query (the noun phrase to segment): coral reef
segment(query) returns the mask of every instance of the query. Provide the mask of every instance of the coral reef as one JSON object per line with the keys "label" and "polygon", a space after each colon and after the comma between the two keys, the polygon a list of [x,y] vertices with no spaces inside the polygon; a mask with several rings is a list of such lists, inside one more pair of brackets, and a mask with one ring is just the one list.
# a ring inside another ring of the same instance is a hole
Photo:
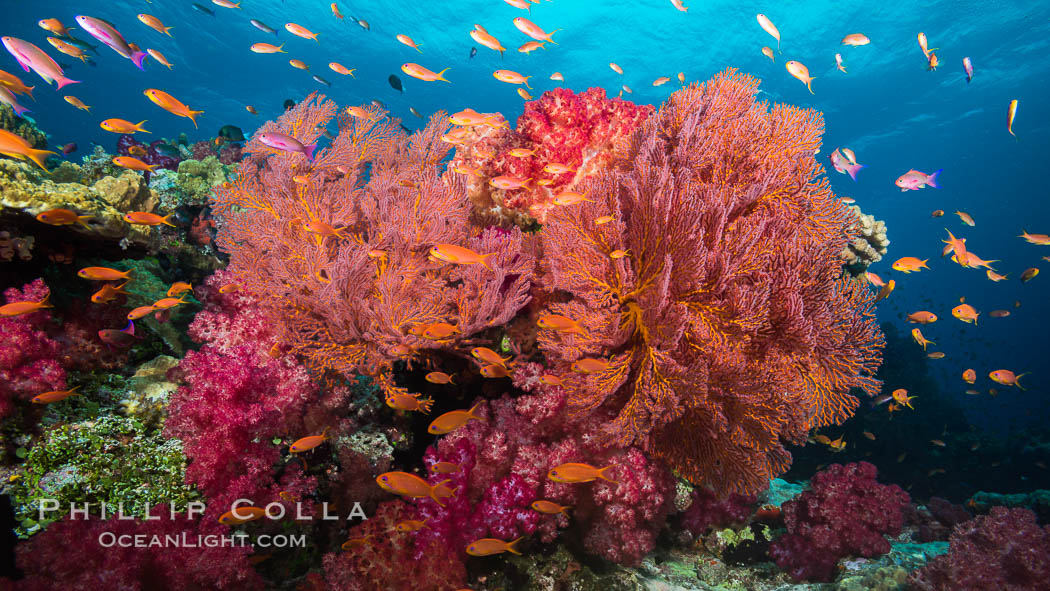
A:
{"label": "coral reef", "polygon": [[[18,533],[23,536],[35,534],[49,523],[68,514],[72,502],[80,507],[89,502],[89,514],[99,515],[104,502],[110,515],[122,505],[125,515],[140,515],[148,508],[160,503],[170,503],[180,510],[196,497],[194,491],[182,483],[186,460],[178,441],[167,440],[155,432],[150,432],[138,421],[116,415],[107,415],[94,420],[57,426],[44,432],[43,438],[30,448],[14,482],[9,489],[16,506],[16,516],[19,521]],[[57,508],[40,520],[40,510],[45,499]]]}
{"label": "coral reef", "polygon": [[859,234],[842,250],[840,257],[849,273],[854,276],[858,276],[864,273],[870,265],[881,260],[886,253],[890,242],[886,235],[886,226],[883,220],[875,220],[874,216],[862,212],[859,206],[853,205],[849,208],[857,218],[858,230]]}
{"label": "coral reef", "polygon": [[1005,494],[981,491],[971,496],[970,505],[976,512],[988,512],[993,506],[1022,507],[1032,510],[1037,516],[1041,523],[1050,523],[1050,490],[1038,489],[1025,493]]}
{"label": "coral reef", "polygon": [[[638,105],[616,98],[606,98],[604,89],[596,88],[577,94],[566,88],[558,88],[544,93],[539,99],[525,103],[523,115],[518,119],[516,131],[506,127],[476,126],[464,132],[449,168],[463,167],[477,170],[476,174],[467,175],[466,187],[478,218],[486,222],[510,221],[526,227],[534,219],[544,223],[557,195],[566,190],[574,190],[585,179],[614,162],[616,149],[654,112],[650,105]],[[504,190],[492,186],[487,180],[501,175],[530,180],[531,185],[520,189]],[[572,170],[554,174],[543,170],[550,163],[562,164]],[[527,156],[516,156],[509,153],[516,148],[531,151]]]}
{"label": "coral reef", "polygon": [[852,215],[830,191],[813,154],[819,144],[823,119],[814,111],[755,102],[758,80],[728,70],[707,83],[675,91],[657,113],[647,119],[621,156],[620,165],[601,171],[582,186],[590,199],[549,211],[542,234],[542,286],[572,299],[548,305],[546,311],[574,319],[582,331],[541,330],[538,342],[554,374],[570,380],[569,410],[574,416],[614,411],[601,436],[610,444],[639,445],[693,482],[702,483],[720,493],[755,493],[788,468],[791,458],[783,443],[802,443],[810,429],[845,422],[860,402],[849,392],[855,387],[872,396],[881,388],[873,375],[881,359],[882,338],[873,316],[871,292],[862,284],[842,278],[838,254],[850,238]]}
{"label": "coral reef", "polygon": [[45,133],[39,129],[31,119],[17,116],[11,106],[5,103],[0,103],[0,128],[15,134],[26,140],[33,149],[47,149],[47,137]]}
{"label": "coral reef", "polygon": [[90,186],[74,182],[55,183],[36,167],[25,163],[3,158],[0,162],[0,206],[6,216],[16,212],[31,217],[53,208],[64,208],[93,216],[88,222],[91,229],[87,230],[80,226],[71,226],[73,232],[84,232],[96,237],[123,239],[141,243],[148,242],[150,228],[143,226],[130,226],[121,218],[127,211],[152,211],[157,201],[146,185],[141,174],[128,170],[121,171],[118,176],[104,176]]}
{"label": "coral reef", "polygon": [[[46,334],[51,316],[48,310],[41,310],[18,316],[0,318],[0,420],[11,415],[19,404],[27,404],[31,398],[43,392],[66,389],[66,372],[60,360],[61,345]],[[18,289],[13,287],[3,292],[7,304],[27,301],[40,302],[49,296],[50,291],[40,278]]]}
{"label": "coral reef", "polygon": [[959,591],[975,591],[987,589],[1018,591],[1045,588],[1050,578],[1050,526],[1038,527],[1034,513],[1026,509],[993,507],[989,515],[980,516],[956,526],[951,535],[949,552],[935,558],[924,567],[911,574],[910,581],[914,588],[924,591],[951,589]]}
{"label": "coral reef", "polygon": [[[47,530],[18,547],[18,566],[26,573],[26,578],[15,583],[15,591],[49,591],[58,588],[86,591],[110,591],[114,589],[133,591],[208,589],[234,591],[263,588],[263,583],[248,561],[250,549],[245,538],[240,538],[240,545],[220,544],[216,536],[229,534],[228,528],[212,520],[190,518],[181,512],[170,516],[168,504],[161,504],[150,509],[151,520],[142,521],[117,518],[65,520],[51,524]],[[144,545],[124,544],[101,545],[96,540],[107,539],[111,533],[116,541],[121,536],[143,536]],[[169,546],[159,553],[156,545],[163,545],[170,535],[191,541],[192,545]]]}
{"label": "coral reef", "polygon": [[161,207],[167,210],[174,210],[180,207],[200,208],[206,205],[214,187],[227,181],[227,167],[214,156],[209,156],[203,160],[186,159],[178,163],[177,170],[158,170],[151,178],[149,187],[159,194]]}
{"label": "coral reef", "polygon": [[903,524],[903,510],[910,501],[909,495],[896,485],[884,485],[876,482],[876,467],[865,462],[844,465],[834,464],[813,477],[810,490],[783,504],[782,508],[788,532],[770,546],[770,557],[795,580],[831,581],[836,575],[836,564],[840,558],[848,556],[874,557],[890,551],[890,543],[884,535],[899,535]]}
{"label": "coral reef", "polygon": [[140,365],[129,379],[129,387],[124,398],[120,402],[124,415],[134,418],[149,427],[162,426],[167,414],[167,405],[170,397],[178,386],[167,379],[168,372],[180,363],[177,358],[166,355],[162,355]]}
{"label": "coral reef", "polygon": [[701,537],[709,528],[724,528],[732,526],[738,527],[744,524],[751,515],[756,500],[755,496],[746,496],[733,493],[721,498],[708,489],[700,488],[694,491],[692,501],[687,509],[680,516],[680,526],[691,533],[695,537]]}
{"label": "coral reef", "polygon": [[947,540],[954,526],[973,517],[964,506],[952,503],[944,498],[933,497],[923,506],[910,505],[905,511],[906,524],[910,527],[915,527],[917,535],[919,541],[924,543],[940,540]]}
{"label": "coral reef", "polygon": [[[180,158],[163,154],[157,148],[163,143],[169,148],[168,152],[176,152],[175,148],[163,140],[155,140],[148,145],[135,139],[133,135],[119,135],[117,142],[117,154],[123,156],[133,156],[149,165],[155,166],[159,169],[175,170],[179,163]],[[138,148],[142,150],[138,154],[132,154],[131,148]],[[140,153],[145,150],[145,154]]]}

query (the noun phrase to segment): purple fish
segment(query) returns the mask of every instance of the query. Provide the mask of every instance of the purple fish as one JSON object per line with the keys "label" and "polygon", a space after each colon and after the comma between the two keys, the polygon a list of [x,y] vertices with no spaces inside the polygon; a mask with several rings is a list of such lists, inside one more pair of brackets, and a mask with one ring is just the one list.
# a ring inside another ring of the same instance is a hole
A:
{"label": "purple fish", "polygon": [[837,147],[836,150],[829,156],[834,169],[838,172],[843,174],[848,173],[852,179],[856,182],[856,174],[866,165],[855,164],[851,164],[849,160],[841,154],[840,150]]}
{"label": "purple fish", "polygon": [[74,141],[63,146],[61,151],[65,155],[71,154],[77,150],[77,145]]}
{"label": "purple fish", "polygon": [[108,345],[116,347],[122,347],[129,346],[137,340],[135,333],[133,321],[129,320],[128,324],[125,328],[120,330],[116,329],[103,329],[98,331],[99,338]]}
{"label": "purple fish", "polygon": [[143,52],[136,46],[129,44],[113,25],[101,19],[87,16],[76,16],[75,20],[84,30],[123,57],[130,59],[140,70],[144,70],[142,63],[147,54]]}
{"label": "purple fish", "polygon": [[5,103],[11,106],[17,116],[22,117],[24,113],[29,112],[29,109],[19,104],[15,96],[6,86],[0,85],[0,103]]}
{"label": "purple fish", "polygon": [[309,161],[313,161],[316,144],[309,145],[305,145],[293,137],[283,134],[275,132],[267,132],[259,135],[258,138],[264,145],[282,151],[302,153]]}
{"label": "purple fish", "polygon": [[5,36],[1,38],[5,47],[11,53],[26,72],[32,70],[48,83],[57,82],[57,88],[60,89],[69,84],[80,83],[64,76],[64,71],[51,57],[38,47],[31,43],[14,37]]}

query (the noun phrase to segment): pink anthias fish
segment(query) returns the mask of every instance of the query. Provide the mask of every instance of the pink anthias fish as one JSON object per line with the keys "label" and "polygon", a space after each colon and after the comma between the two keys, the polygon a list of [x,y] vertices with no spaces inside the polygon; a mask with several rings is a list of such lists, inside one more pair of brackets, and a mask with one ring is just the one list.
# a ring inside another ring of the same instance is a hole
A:
{"label": "pink anthias fish", "polygon": [[852,179],[856,182],[856,175],[859,170],[865,167],[865,165],[853,164],[840,152],[840,149],[836,148],[836,150],[831,153],[830,158],[832,165],[837,172],[842,173],[848,173]]}
{"label": "pink anthias fish", "polygon": [[963,63],[964,71],[966,75],[968,85],[972,79],[974,71],[971,58],[969,57],[963,57]]}
{"label": "pink anthias fish", "polygon": [[293,137],[288,135],[275,132],[267,132],[259,135],[258,138],[264,145],[281,151],[302,153],[309,161],[313,162],[316,144],[306,145]]}
{"label": "pink anthias fish", "polygon": [[943,170],[942,168],[931,174],[927,174],[913,169],[898,178],[895,182],[896,186],[900,187],[902,191],[917,190],[924,188],[927,186],[934,188],[941,188],[936,183],[937,177]]}
{"label": "pink anthias fish", "polygon": [[62,69],[51,57],[38,47],[31,43],[14,37],[6,36],[1,38],[4,45],[26,72],[32,70],[48,83],[57,82],[57,88],[60,89],[67,85],[80,82],[65,77]]}
{"label": "pink anthias fish", "polygon": [[86,31],[95,38],[115,51],[120,55],[131,60],[140,70],[144,70],[143,59],[148,55],[136,47],[132,47],[116,29],[113,25],[101,19],[83,15],[75,17],[76,22]]}

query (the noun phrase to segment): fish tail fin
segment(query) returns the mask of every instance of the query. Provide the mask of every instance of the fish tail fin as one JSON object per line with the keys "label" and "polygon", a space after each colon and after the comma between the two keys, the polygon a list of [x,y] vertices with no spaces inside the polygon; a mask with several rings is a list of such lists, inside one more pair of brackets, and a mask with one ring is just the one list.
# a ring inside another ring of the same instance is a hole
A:
{"label": "fish tail fin", "polygon": [[606,475],[607,471],[617,466],[615,463],[598,470],[597,475],[598,477],[606,480],[610,482],[618,484],[618,481],[613,480]]}
{"label": "fish tail fin", "polygon": [[491,271],[492,269],[488,262],[488,259],[496,254],[495,252],[484,255],[479,255],[479,263],[483,265],[487,269]]}
{"label": "fish tail fin", "polygon": [[428,496],[438,504],[439,506],[444,507],[443,503],[441,501],[436,494],[436,489],[446,483],[451,481],[449,478],[430,487],[430,492]]}
{"label": "fish tail fin", "polygon": [[516,545],[523,537],[518,537],[506,545],[506,550],[512,553],[520,556],[521,552],[517,550]]}
{"label": "fish tail fin", "polygon": [[22,117],[24,113],[31,112],[31,110],[19,104],[15,103],[13,109],[18,117]]}
{"label": "fish tail fin", "polygon": [[929,259],[924,259],[920,261],[920,265],[918,266],[929,269],[927,263]]}
{"label": "fish tail fin", "polygon": [[528,87],[531,91],[531,88],[528,83],[528,79],[532,77],[533,76],[526,76],[523,81],[527,89]]}
{"label": "fish tail fin", "polygon": [[1030,372],[1026,372],[1016,376],[1014,382],[1017,387],[1023,391],[1028,390],[1021,385],[1019,380],[1024,376],[1030,374]]}
{"label": "fish tail fin", "polygon": [[189,110],[187,117],[191,119],[196,129],[197,125],[195,118],[199,115],[205,112],[202,110]]}
{"label": "fish tail fin", "polygon": [[138,131],[144,133],[152,133],[142,128],[142,125],[148,120],[142,120],[134,126],[137,132]]}
{"label": "fish tail fin", "polygon": [[310,162],[313,162],[314,158],[315,151],[317,147],[316,143],[304,147],[304,154]]}
{"label": "fish tail fin", "polygon": [[431,407],[433,403],[433,399],[429,398],[419,400],[419,405],[420,409],[423,414],[429,414]]}
{"label": "fish tail fin", "polygon": [[168,214],[161,219],[161,223],[167,225],[171,227],[177,227],[175,224],[171,223],[169,219],[173,214]]}
{"label": "fish tail fin", "polygon": [[80,83],[81,81],[72,80],[63,76],[58,77],[54,80],[57,82],[57,89],[60,89],[67,85],[71,84]]}
{"label": "fish tail fin", "polygon": [[[485,421],[485,419],[475,414],[475,412],[482,403],[483,402],[478,402],[472,407],[468,410],[468,416],[480,421]],[[450,382],[451,384],[451,379]]]}
{"label": "fish tail fin", "polygon": [[319,44],[319,39],[318,41],[317,37],[319,34],[320,33],[315,33],[313,36],[313,40]]}
{"label": "fish tail fin", "polygon": [[449,68],[445,68],[437,74],[437,80],[441,80],[444,81],[449,82],[448,80],[444,78],[444,74]]}
{"label": "fish tail fin", "polygon": [[563,30],[559,28],[554,30],[547,34],[546,38],[550,43],[555,44],[559,44],[552,39],[553,34],[561,30]]}
{"label": "fish tail fin", "polygon": [[46,155],[52,154],[56,154],[56,152],[46,150],[28,149],[26,155],[43,170],[48,171],[45,161],[46,159]]}
{"label": "fish tail fin", "polygon": [[77,216],[77,221],[76,223],[80,225],[89,230],[92,228],[87,224],[85,220],[91,219],[93,217],[89,215],[85,215],[83,216]]}
{"label": "fish tail fin", "polygon": [[123,283],[115,288],[114,289],[115,293],[116,292],[127,294],[127,292],[123,291],[124,287],[132,280],[128,279]]}
{"label": "fish tail fin", "polygon": [[29,87],[24,87],[26,88],[25,93],[29,95],[31,99],[36,100],[32,93],[32,92],[35,88],[35,86],[31,86]]}
{"label": "fish tail fin", "polygon": [[83,396],[83,394],[77,391],[82,386],[78,385],[70,389],[69,390],[69,395],[72,396]]}
{"label": "fish tail fin", "polygon": [[39,307],[42,308],[53,308],[54,306],[50,304],[50,291],[40,303],[39,301]]}
{"label": "fish tail fin", "polygon": [[130,273],[131,275],[131,269],[127,269],[129,270],[123,272],[120,276],[121,277],[128,280],[132,279]]}
{"label": "fish tail fin", "polygon": [[144,71],[143,61],[147,55],[145,52],[139,51],[134,51],[130,57],[131,60],[139,69]]}
{"label": "fish tail fin", "polygon": [[165,27],[164,28],[164,33],[170,37],[171,37],[171,35],[170,30],[174,28],[173,26],[167,26]]}
{"label": "fish tail fin", "polygon": [[120,331],[130,335],[134,335],[135,333],[133,321],[129,319],[128,324],[125,328]]}
{"label": "fish tail fin", "polygon": [[856,182],[857,180],[856,176],[858,172],[862,169],[866,167],[866,165],[854,164],[856,165],[847,165],[846,167],[847,171],[852,179]]}
{"label": "fish tail fin", "polygon": [[281,45],[277,47],[277,51],[280,53],[287,53],[287,52],[283,50],[283,48],[284,44],[282,43]]}
{"label": "fish tail fin", "polygon": [[936,188],[941,188],[937,183],[937,178],[939,174],[943,171],[943,168],[929,175],[928,175],[926,184],[931,187]]}
{"label": "fish tail fin", "polygon": [[418,48],[420,47],[418,46],[422,44],[416,44],[416,46],[414,48],[420,53],[424,53]]}
{"label": "fish tail fin", "polygon": [[807,84],[807,88],[811,94],[815,94],[815,93],[812,89],[811,85],[812,81],[817,78],[810,76],[806,83]]}

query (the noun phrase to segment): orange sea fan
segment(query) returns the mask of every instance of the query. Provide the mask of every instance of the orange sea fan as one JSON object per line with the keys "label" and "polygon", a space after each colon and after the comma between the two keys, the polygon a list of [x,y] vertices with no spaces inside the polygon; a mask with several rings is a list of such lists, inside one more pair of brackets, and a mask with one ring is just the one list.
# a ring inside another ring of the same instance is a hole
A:
{"label": "orange sea fan", "polygon": [[569,371],[570,363],[585,356],[609,359],[609,369],[575,379],[569,405],[579,415],[600,408],[615,414],[605,430],[609,443],[642,446],[691,480],[727,492],[754,492],[788,468],[791,457],[782,444],[804,442],[808,429],[844,421],[858,405],[851,388],[877,393],[880,384],[872,377],[881,359],[882,337],[871,314],[871,293],[842,277],[838,254],[856,229],[847,209],[833,196],[814,156],[824,126],[819,112],[755,102],[758,80],[726,71],[705,84],[679,90],[642,127],[617,168],[604,171],[590,184],[590,201],[552,210],[542,233],[545,288],[570,295],[548,309],[578,320],[588,330],[585,336],[541,330],[538,343],[556,370]]}

